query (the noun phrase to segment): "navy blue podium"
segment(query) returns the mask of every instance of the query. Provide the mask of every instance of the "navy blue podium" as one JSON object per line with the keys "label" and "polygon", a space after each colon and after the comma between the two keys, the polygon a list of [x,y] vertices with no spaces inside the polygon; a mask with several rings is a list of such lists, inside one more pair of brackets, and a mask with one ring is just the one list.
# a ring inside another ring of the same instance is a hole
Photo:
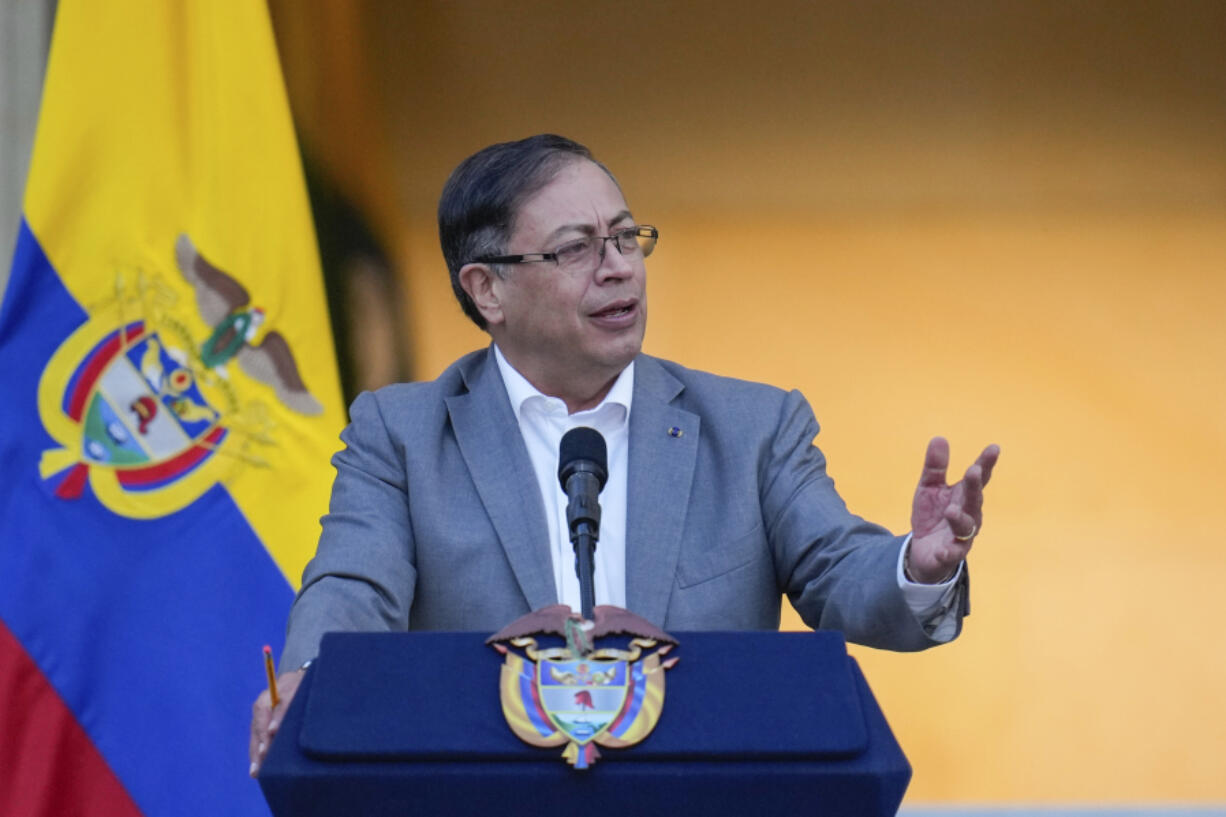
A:
{"label": "navy blue podium", "polygon": [[477,633],[335,633],[327,635],[290,708],[258,779],[275,817],[326,815],[497,815],[505,817],[567,813],[700,815],[756,814],[894,815],[912,773],[859,669],[837,633],[678,632],[677,665],[668,671],[663,713],[653,732],[639,745],[625,749],[600,748],[601,759],[588,770],[573,770],[557,750],[524,745],[507,727],[500,708],[498,682],[502,657]]}

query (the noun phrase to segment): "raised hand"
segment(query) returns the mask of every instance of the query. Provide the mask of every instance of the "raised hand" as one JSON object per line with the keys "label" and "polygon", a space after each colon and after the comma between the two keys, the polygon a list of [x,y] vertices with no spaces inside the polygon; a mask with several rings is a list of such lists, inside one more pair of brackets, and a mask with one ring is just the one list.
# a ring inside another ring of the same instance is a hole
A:
{"label": "raised hand", "polygon": [[945,482],[950,457],[948,441],[941,437],[934,437],[928,444],[923,470],[914,497],[911,519],[912,537],[906,563],[907,573],[915,582],[936,583],[950,579],[971,548],[974,538],[982,527],[983,488],[988,482],[1000,452],[998,445],[988,445],[966,472],[962,480],[950,486]]}

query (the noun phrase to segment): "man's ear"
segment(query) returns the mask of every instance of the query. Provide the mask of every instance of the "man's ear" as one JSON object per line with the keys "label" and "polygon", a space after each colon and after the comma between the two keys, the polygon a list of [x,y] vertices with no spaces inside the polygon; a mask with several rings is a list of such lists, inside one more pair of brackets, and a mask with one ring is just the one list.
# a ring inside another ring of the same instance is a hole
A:
{"label": "man's ear", "polygon": [[469,263],[460,269],[458,276],[461,286],[472,300],[478,310],[489,325],[500,325],[503,320],[502,308],[495,286],[498,276],[486,263]]}

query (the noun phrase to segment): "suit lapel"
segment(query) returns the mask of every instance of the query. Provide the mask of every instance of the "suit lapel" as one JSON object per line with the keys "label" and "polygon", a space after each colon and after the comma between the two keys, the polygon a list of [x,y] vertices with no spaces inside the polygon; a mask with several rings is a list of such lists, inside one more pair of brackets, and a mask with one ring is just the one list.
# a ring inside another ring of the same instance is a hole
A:
{"label": "suit lapel", "polygon": [[469,391],[446,399],[453,429],[461,452],[485,509],[497,533],[520,588],[532,611],[557,602],[544,510],[536,477],[490,347],[485,356],[479,356],[461,372]]}
{"label": "suit lapel", "polygon": [[682,533],[694,475],[700,428],[700,416],[670,404],[684,388],[683,384],[670,374],[653,358],[640,355],[636,362],[634,396],[630,416],[628,470],[626,562],[627,608],[662,627],[675,577]]}

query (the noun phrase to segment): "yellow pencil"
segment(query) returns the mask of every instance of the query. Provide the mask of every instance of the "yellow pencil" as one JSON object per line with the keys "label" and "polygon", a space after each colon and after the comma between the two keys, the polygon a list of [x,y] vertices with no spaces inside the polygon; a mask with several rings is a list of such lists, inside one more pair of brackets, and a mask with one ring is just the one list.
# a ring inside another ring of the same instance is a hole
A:
{"label": "yellow pencil", "polygon": [[278,705],[279,699],[276,682],[275,669],[272,654],[271,647],[266,644],[263,648],[265,667],[270,695],[271,707],[274,708]]}

